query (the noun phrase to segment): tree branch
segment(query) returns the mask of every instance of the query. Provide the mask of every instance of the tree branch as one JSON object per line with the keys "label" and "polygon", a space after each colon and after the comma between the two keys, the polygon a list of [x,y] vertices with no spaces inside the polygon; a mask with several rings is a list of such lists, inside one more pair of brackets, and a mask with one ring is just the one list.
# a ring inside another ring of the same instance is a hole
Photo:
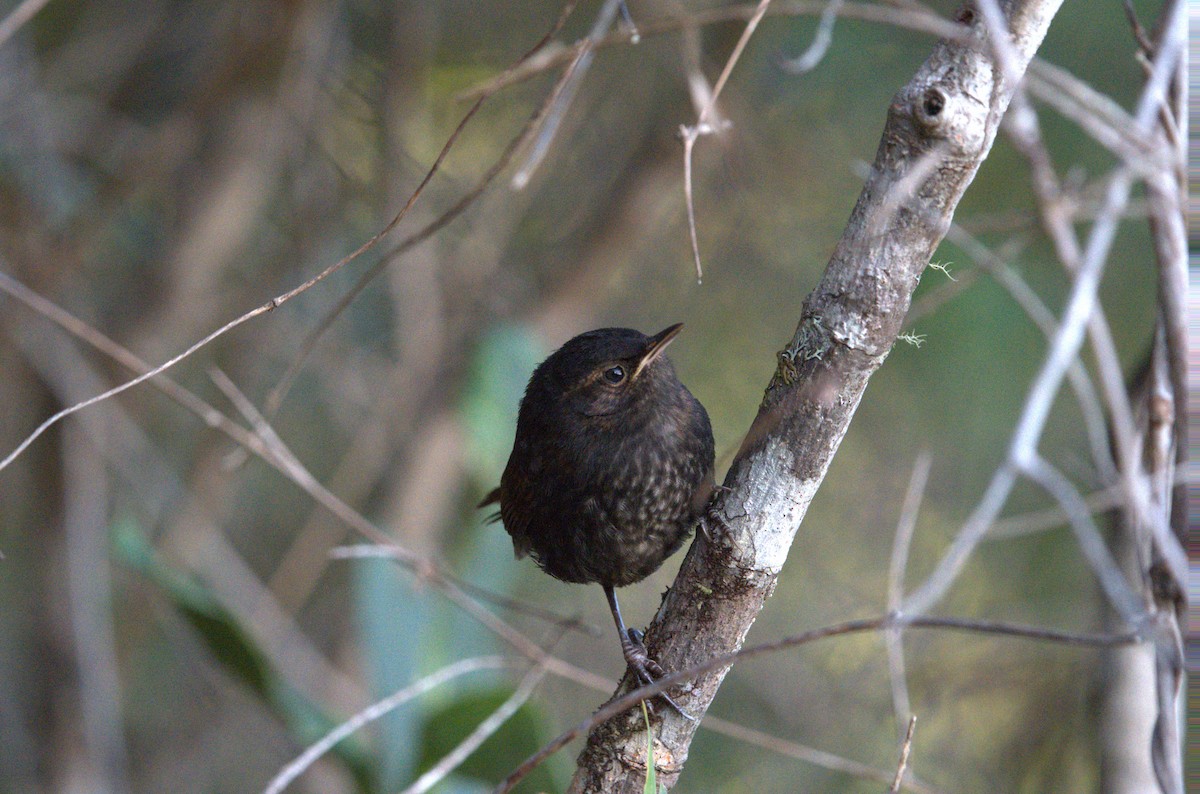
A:
{"label": "tree branch", "polygon": [[[973,30],[969,40],[941,41],[908,85],[895,94],[872,170],[840,241],[819,284],[805,300],[795,336],[778,355],[778,365],[756,417],[729,472],[703,535],[694,543],[646,638],[651,653],[669,670],[681,670],[737,650],[775,584],[792,541],[856,409],[871,374],[881,365],[900,331],[918,279],[949,226],[955,207],[988,153],[1017,80],[1036,51],[1061,0],[1011,0],[1002,4],[1010,36],[1003,72],[992,61],[985,27],[968,5],[958,17]],[[581,756],[571,792],[633,792],[643,790],[645,743],[640,717],[627,712],[593,728]],[[670,789],[683,769],[696,725],[670,710],[663,710],[655,733],[659,784]],[[712,701],[728,669],[727,664],[700,675],[678,699],[691,714],[702,714]]]}

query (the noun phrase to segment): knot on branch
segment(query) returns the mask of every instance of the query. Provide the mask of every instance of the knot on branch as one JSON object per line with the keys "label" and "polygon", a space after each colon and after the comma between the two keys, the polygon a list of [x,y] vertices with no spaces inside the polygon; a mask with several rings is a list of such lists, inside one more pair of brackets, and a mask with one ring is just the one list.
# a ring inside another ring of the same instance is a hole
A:
{"label": "knot on branch", "polygon": [[[912,81],[895,96],[891,109],[907,160],[917,160],[921,152],[940,151],[940,159],[977,159],[985,152],[995,125],[989,123],[989,116],[1008,101],[997,93],[997,72],[984,45],[986,32],[977,24],[968,45],[941,42]],[[974,22],[974,13],[959,21]]]}
{"label": "knot on branch", "polygon": [[918,120],[926,127],[934,126],[940,122],[940,117],[947,104],[947,98],[944,92],[936,86],[932,86],[925,91],[917,116]]}
{"label": "knot on branch", "polygon": [[987,106],[975,98],[963,81],[959,79],[933,82],[906,93],[900,106],[911,120],[919,150],[940,152],[939,160],[949,157],[975,157],[984,143],[983,132],[986,126]]}

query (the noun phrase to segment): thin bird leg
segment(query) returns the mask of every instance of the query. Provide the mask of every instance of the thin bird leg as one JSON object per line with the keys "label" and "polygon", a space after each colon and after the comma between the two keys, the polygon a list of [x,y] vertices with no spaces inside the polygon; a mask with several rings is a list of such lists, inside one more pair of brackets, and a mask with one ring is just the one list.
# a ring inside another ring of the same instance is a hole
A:
{"label": "thin bird leg", "polygon": [[[636,678],[642,684],[650,684],[665,675],[663,668],[649,656],[641,639],[641,632],[627,629],[621,614],[614,588],[608,585],[603,585],[605,592],[619,635],[622,651],[628,666],[633,670]],[[665,691],[657,695],[688,720],[695,722],[695,718],[679,706]]]}

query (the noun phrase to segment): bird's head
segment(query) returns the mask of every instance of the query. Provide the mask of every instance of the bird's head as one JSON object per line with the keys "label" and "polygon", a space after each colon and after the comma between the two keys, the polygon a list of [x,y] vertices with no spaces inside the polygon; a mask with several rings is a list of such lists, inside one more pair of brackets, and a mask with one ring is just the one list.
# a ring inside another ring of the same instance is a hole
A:
{"label": "bird's head", "polygon": [[563,406],[575,413],[591,417],[601,417],[623,413],[637,405],[650,403],[661,387],[675,386],[677,379],[669,361],[662,353],[683,327],[680,322],[650,336],[628,328],[608,328],[591,331],[574,337],[553,354],[538,368],[545,373],[535,373],[534,380],[543,374],[547,383],[557,394]]}

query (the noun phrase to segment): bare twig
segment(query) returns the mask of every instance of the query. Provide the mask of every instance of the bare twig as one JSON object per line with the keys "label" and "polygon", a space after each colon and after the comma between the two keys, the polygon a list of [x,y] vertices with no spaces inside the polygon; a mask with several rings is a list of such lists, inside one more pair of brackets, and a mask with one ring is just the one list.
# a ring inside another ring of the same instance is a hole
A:
{"label": "bare twig", "polygon": [[[553,611],[503,595],[481,587],[451,572],[444,572],[443,576],[458,587],[481,600],[517,613],[533,617],[565,630],[574,630],[593,636],[599,636],[604,633],[598,627],[579,618],[567,617]],[[382,558],[393,559],[395,555],[392,546],[362,545],[336,547],[330,550],[329,557],[338,560],[372,558]]]}
{"label": "bare twig", "polygon": [[[596,45],[612,27],[623,0],[605,0],[599,11],[587,36],[574,47],[574,56],[567,66],[551,94],[551,99],[524,163],[513,176],[511,184],[514,189],[520,190],[527,186],[533,174],[548,152],[567,110],[570,106],[594,58]],[[626,34],[632,41],[636,31]]]}
{"label": "bare twig", "polygon": [[[514,155],[537,129],[538,120],[543,117],[556,98],[553,90],[527,120],[521,130],[511,138],[501,153],[470,190],[466,191],[455,203],[419,230],[400,241],[362,274],[306,336],[284,374],[268,394],[263,413],[269,418],[275,415],[307,359],[325,333],[349,306],[376,277],[398,257],[429,239],[458,217],[475,202],[510,163]],[[503,85],[498,83],[493,87],[478,94],[472,107],[465,113],[443,146],[421,184],[421,188],[429,182],[464,130],[483,105]],[[553,37],[561,30],[576,3],[572,0],[565,4],[557,19],[544,36],[503,72],[501,76],[517,71],[524,64],[536,61],[540,52],[551,45]]]}
{"label": "bare twig", "polygon": [[0,47],[21,28],[26,24],[43,8],[48,4],[49,0],[22,0],[0,23]]}
{"label": "bare twig", "polygon": [[[1097,289],[1122,211],[1129,197],[1133,182],[1132,168],[1123,165],[1117,168],[1110,179],[1103,206],[1094,224],[1056,336],[1042,368],[1030,389],[1023,413],[1014,432],[1006,462],[999,467],[975,510],[928,579],[906,602],[905,612],[923,614],[943,596],[980,540],[997,517],[1016,481],[1017,470],[1032,462],[1055,394],[1078,351],[1087,324],[1097,303]],[[1182,45],[1176,40],[1171,46],[1163,46],[1158,54],[1154,73],[1142,93],[1135,118],[1138,127],[1145,131],[1156,116]],[[1168,10],[1168,20],[1180,12],[1178,3]]]}
{"label": "bare twig", "polygon": [[362,710],[329,732],[281,770],[263,789],[263,794],[279,794],[310,766],[339,742],[374,721],[386,715],[398,707],[439,687],[457,677],[478,671],[500,669],[513,666],[516,661],[499,656],[486,656],[466,659],[451,664],[423,678]]}
{"label": "bare twig", "polygon": [[104,392],[62,409],[44,421],[7,455],[0,462],[0,470],[4,469],[47,430],[65,417],[112,397],[161,374],[229,331],[257,316],[273,309],[283,301],[277,298],[227,323],[159,366],[149,369],[134,378]]}
{"label": "bare twig", "polygon": [[723,68],[707,100],[707,104],[701,110],[694,125],[688,126],[681,126],[680,131],[684,147],[684,177],[685,199],[691,244],[696,267],[697,280],[702,281],[703,275],[696,228],[692,174],[692,155],[694,146],[698,137],[718,131],[718,127],[710,123],[710,118],[714,112],[716,103],[734,67],[741,56],[749,40],[768,9],[772,0],[760,0]]}
{"label": "bare twig", "polygon": [[780,65],[785,72],[795,75],[807,73],[816,67],[825,56],[832,42],[834,25],[844,0],[830,0],[821,14],[817,29],[809,46],[802,54],[794,58],[783,60]]}
{"label": "bare twig", "polygon": [[[995,523],[986,540],[995,540],[1022,536],[1065,526],[1068,522],[1068,517],[1060,505],[1045,509],[1000,519]],[[1114,486],[1090,493],[1083,497],[1083,503],[1087,510],[1093,514],[1118,508],[1125,503],[1124,490],[1122,486]],[[1194,484],[1196,480],[1195,476],[1189,477],[1187,471],[1177,471],[1171,483],[1172,487],[1182,484]]]}
{"label": "bare twig", "polygon": [[1102,536],[1092,520],[1087,506],[1070,481],[1039,455],[1035,454],[1021,465],[1022,472],[1053,496],[1068,516],[1079,546],[1099,580],[1109,600],[1126,621],[1131,625],[1138,626],[1144,621],[1145,606],[1136,595],[1109,551]]}
{"label": "bare twig", "polygon": [[[165,372],[215,340],[250,320],[275,309],[321,282],[372,249],[395,229],[419,199],[457,138],[458,134],[485,99],[486,95],[479,99],[444,146],[433,165],[396,215],[379,231],[353,251],[304,282],[219,327],[174,357],[126,382],[93,397],[62,409],[42,423],[0,462],[0,470],[4,469],[44,432],[65,417],[111,397]],[[429,234],[439,229],[475,198],[475,193],[429,225]],[[543,43],[561,26],[565,14],[558,21]],[[536,51],[537,45],[525,57]]]}
{"label": "bare twig", "polygon": [[[783,756],[797,759],[821,768],[887,784],[893,780],[893,773],[872,767],[825,751],[802,745],[707,714],[701,725],[701,729],[711,731],[776,753]],[[937,794],[938,789],[915,778],[910,774],[903,782],[902,789],[919,794]]]}
{"label": "bare twig", "polygon": [[1132,165],[1140,175],[1156,171],[1155,159],[1160,156],[1155,153],[1152,142],[1138,133],[1131,116],[1118,104],[1063,68],[1045,61],[1033,61],[1027,73],[1027,88],[1033,96],[1076,124],[1098,143],[1117,154],[1126,163]]}
{"label": "bare twig", "polygon": [[423,794],[428,791],[460,765],[485,741],[491,736],[526,702],[543,679],[547,671],[543,665],[537,665],[527,672],[512,695],[491,714],[477,725],[468,736],[411,785],[403,790],[402,794]]}
{"label": "bare twig", "polygon": [[[995,254],[958,224],[953,224],[946,237],[967,252],[1013,299],[1045,336],[1049,343],[1053,340],[1056,329],[1054,317],[1034,290],[999,255]],[[1094,385],[1083,363],[1076,358],[1069,366],[1067,377],[1074,392],[1083,417],[1093,461],[1102,483],[1115,482],[1118,478],[1109,441],[1108,424]]]}
{"label": "bare twig", "polygon": [[[875,3],[845,1],[836,16],[920,32],[952,41],[969,40],[969,28],[938,16],[926,8],[918,9],[901,9]],[[758,12],[759,2],[706,9],[690,14],[682,14],[642,22],[637,29],[643,38],[671,34],[692,28],[751,19]],[[549,45],[535,58],[516,69],[491,79],[461,95],[461,99],[471,99],[484,92],[492,92],[527,80],[546,71],[560,67],[575,58],[580,43],[569,47]],[[768,16],[821,16],[828,7],[828,0],[773,0]],[[593,44],[596,49],[627,44],[633,39],[628,31],[614,31]]]}
{"label": "bare twig", "polygon": [[[535,661],[542,661],[545,654],[534,644],[474,602],[467,589],[476,597],[499,602],[510,608],[515,608],[511,601],[472,585],[459,587],[458,578],[430,560],[403,547],[320,484],[296,458],[257,409],[223,373],[213,370],[213,380],[256,428],[258,432],[249,432],[201,399],[164,375],[154,379],[153,384],[246,449],[251,451],[301,487],[335,515],[378,545],[374,548],[386,548],[386,555],[413,570],[425,581],[436,585],[456,603]],[[66,330],[127,366],[135,369],[147,366],[140,359],[98,331],[0,271],[0,288],[58,324]],[[556,673],[586,685],[607,689],[611,682],[555,659],[551,669]],[[528,607],[519,610],[553,622],[565,629],[587,629],[585,624]]]}
{"label": "bare twig", "polygon": [[[1084,413],[1095,462],[1105,481],[1119,481],[1126,492],[1126,501],[1132,509],[1146,501],[1138,492],[1143,488],[1138,481],[1140,465],[1136,448],[1133,412],[1125,388],[1123,371],[1103,308],[1098,304],[1088,322],[1088,333],[1110,415],[1106,422],[1091,399],[1085,399],[1090,393],[1090,382],[1076,373],[1084,371],[1081,363],[1073,364],[1070,375]],[[1060,261],[1069,274],[1079,270],[1082,253],[1072,219],[1063,203],[1062,191],[1047,148],[1042,138],[1037,115],[1019,89],[1014,98],[1009,129],[1010,137],[1029,163],[1044,229],[1053,243]],[[1114,450],[1109,451],[1110,436]],[[1110,462],[1114,457],[1116,461],[1115,468]]]}
{"label": "bare twig", "polygon": [[916,715],[910,715],[907,727],[902,744],[900,754],[897,770],[890,789],[892,793],[899,792],[901,788],[909,762],[914,732],[917,719]]}
{"label": "bare twig", "polygon": [[[889,571],[886,610],[890,613],[898,612],[902,603],[905,573],[907,569],[908,556],[922,500],[931,466],[932,458],[928,451],[923,450],[916,457],[895,533]],[[894,711],[898,733],[903,731],[911,709],[906,677],[902,633],[898,630],[884,633],[890,672]]]}
{"label": "bare twig", "polygon": [[892,615],[868,619],[847,621],[716,657],[683,670],[671,673],[651,684],[637,688],[614,698],[581,723],[561,734],[527,759],[493,790],[497,794],[509,791],[545,760],[580,735],[679,683],[711,670],[727,667],[737,661],[777,652],[831,637],[874,631],[909,628],[945,629],[1054,642],[1089,647],[1113,647],[1137,643],[1141,640],[1136,634],[1080,634],[992,621],[937,617],[908,617]]}

